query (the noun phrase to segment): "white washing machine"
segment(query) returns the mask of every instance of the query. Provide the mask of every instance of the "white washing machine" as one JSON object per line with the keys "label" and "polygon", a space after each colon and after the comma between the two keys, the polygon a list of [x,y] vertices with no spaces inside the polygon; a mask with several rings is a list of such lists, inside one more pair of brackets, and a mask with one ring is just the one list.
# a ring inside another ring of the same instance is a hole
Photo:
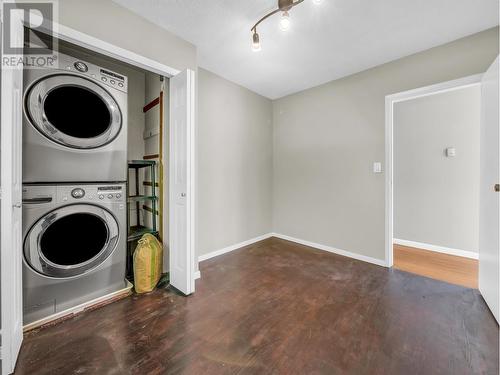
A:
{"label": "white washing machine", "polygon": [[23,159],[23,183],[46,182],[127,181],[127,77],[103,68],[63,54],[59,54],[57,67],[40,69],[25,69],[24,74]]}
{"label": "white washing machine", "polygon": [[23,278],[24,324],[30,323],[125,288],[127,227],[126,220],[126,184],[90,184],[80,185],[60,184],[58,185],[23,185],[23,227],[24,249]]}

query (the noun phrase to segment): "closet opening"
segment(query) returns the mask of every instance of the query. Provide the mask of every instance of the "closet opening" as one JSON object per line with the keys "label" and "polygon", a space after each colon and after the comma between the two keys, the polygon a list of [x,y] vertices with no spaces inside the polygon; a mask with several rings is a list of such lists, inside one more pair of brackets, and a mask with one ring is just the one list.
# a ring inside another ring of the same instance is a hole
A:
{"label": "closet opening", "polygon": [[[124,167],[127,171],[127,279],[133,282],[133,253],[140,238],[146,233],[150,233],[157,237],[163,245],[163,272],[169,273],[169,248],[168,227],[169,223],[168,206],[168,182],[166,176],[168,157],[168,104],[169,78],[160,75],[60,40],[59,45],[60,52],[99,66],[105,69],[127,77],[127,97],[128,101],[127,120],[122,126],[127,126],[127,163]],[[64,93],[73,104],[67,107],[79,107],[87,100],[100,100],[103,113],[108,111],[106,104],[95,95],[84,93],[85,89],[70,87],[63,87]],[[97,129],[89,129],[88,132],[102,132],[109,124],[103,124]],[[82,116],[86,123],[96,124],[96,121],[88,121],[95,113]]]}

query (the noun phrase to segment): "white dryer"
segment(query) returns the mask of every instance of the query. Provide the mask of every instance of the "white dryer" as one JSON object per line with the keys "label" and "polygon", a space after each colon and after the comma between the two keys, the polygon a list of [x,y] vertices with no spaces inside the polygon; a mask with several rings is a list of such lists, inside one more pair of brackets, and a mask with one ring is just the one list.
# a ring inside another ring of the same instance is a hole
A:
{"label": "white dryer", "polygon": [[48,185],[23,185],[23,230],[24,246],[23,281],[24,325],[39,320],[102,296],[125,289],[127,227],[126,220],[126,185],[122,184]]}
{"label": "white dryer", "polygon": [[127,181],[127,77],[103,68],[63,54],[59,54],[57,66],[41,69],[25,69],[24,74],[23,160],[23,183],[42,182]]}

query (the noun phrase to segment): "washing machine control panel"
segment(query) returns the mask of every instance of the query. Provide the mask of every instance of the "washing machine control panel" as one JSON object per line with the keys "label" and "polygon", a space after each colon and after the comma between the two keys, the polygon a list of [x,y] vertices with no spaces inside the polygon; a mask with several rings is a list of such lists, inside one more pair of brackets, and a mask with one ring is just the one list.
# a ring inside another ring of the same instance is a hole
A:
{"label": "washing machine control panel", "polygon": [[108,203],[125,203],[126,189],[124,184],[119,184],[115,185],[111,184],[109,185],[100,185],[70,186],[66,186],[62,185],[58,187],[58,200],[61,202],[65,202],[69,203],[76,202],[82,203],[83,202]]}
{"label": "washing machine control panel", "polygon": [[88,65],[81,61],[78,61],[73,64],[73,65],[75,68],[77,70],[83,73],[86,73],[88,70]]}
{"label": "washing machine control panel", "polygon": [[126,84],[125,77],[121,75],[105,69],[100,68],[100,81],[108,85],[122,90],[124,89]]}
{"label": "washing machine control panel", "polygon": [[123,75],[87,62],[82,61],[63,54],[59,54],[59,69],[74,72],[97,81],[102,85],[108,86],[120,91],[127,93],[128,85],[128,81],[127,77]]}
{"label": "washing machine control panel", "polygon": [[108,200],[119,201],[123,200],[124,193],[122,187],[120,186],[103,186],[98,188],[98,195],[97,195],[99,200],[104,201]]}
{"label": "washing machine control panel", "polygon": [[85,190],[81,188],[76,188],[71,191],[71,196],[76,199],[80,199],[84,197],[85,195]]}

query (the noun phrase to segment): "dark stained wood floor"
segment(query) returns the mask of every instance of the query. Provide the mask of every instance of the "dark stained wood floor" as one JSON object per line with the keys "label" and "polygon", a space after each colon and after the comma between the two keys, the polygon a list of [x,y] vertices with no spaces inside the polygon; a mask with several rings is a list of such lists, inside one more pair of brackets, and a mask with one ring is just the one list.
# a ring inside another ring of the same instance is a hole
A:
{"label": "dark stained wood floor", "polygon": [[477,290],[457,286],[399,271],[384,268],[272,238],[225,255],[201,263],[202,279],[197,282],[195,295],[185,298],[170,290],[160,290],[148,295],[130,297],[94,311],[88,312],[55,326],[27,334],[15,374],[339,374],[498,374],[498,326]]}

